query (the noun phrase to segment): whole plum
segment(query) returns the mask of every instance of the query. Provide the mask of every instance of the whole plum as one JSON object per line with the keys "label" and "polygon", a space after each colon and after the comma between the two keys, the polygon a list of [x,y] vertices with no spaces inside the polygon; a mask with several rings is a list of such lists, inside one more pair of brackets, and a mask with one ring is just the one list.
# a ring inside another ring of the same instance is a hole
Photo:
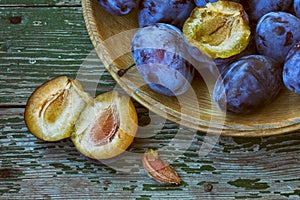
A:
{"label": "whole plum", "polygon": [[298,94],[300,94],[300,78],[299,80],[300,74],[300,43],[298,43],[289,51],[284,64],[283,71],[283,82],[286,87],[290,90]]}
{"label": "whole plum", "polygon": [[98,0],[98,2],[100,5],[102,7],[108,12],[114,15],[125,15],[129,13],[137,6],[138,2],[138,0]]}
{"label": "whole plum", "polygon": [[195,7],[194,1],[192,0],[171,0],[167,1],[163,0],[143,0],[139,2],[138,21],[139,27],[143,27],[156,23],[164,23],[171,24],[179,28],[182,28],[183,24],[190,14]]}
{"label": "whole plum", "polygon": [[261,55],[249,55],[243,57],[229,65],[227,70],[222,73],[217,80],[214,89],[213,98],[218,107],[224,112],[228,111],[229,113],[244,114],[253,113],[263,106],[271,102],[278,94],[282,86],[281,76],[282,70],[280,63],[271,58]]}
{"label": "whole plum", "polygon": [[293,0],[248,0],[243,0],[241,2],[249,16],[250,20],[252,20],[256,22],[264,15],[270,12],[277,11],[288,11],[292,5]]}
{"label": "whole plum", "polygon": [[[219,1],[217,0],[194,0],[196,5],[196,6],[201,7],[205,6],[207,3],[213,3]],[[239,0],[231,0],[231,1],[239,3],[241,1]]]}
{"label": "whole plum", "polygon": [[137,69],[145,81],[154,91],[170,96],[176,96],[184,93],[189,87],[194,75],[194,67],[188,62],[189,58],[189,54],[186,45],[186,43],[181,33],[181,31],[172,25],[162,23],[158,23],[137,30],[131,41],[131,54],[135,62]]}
{"label": "whole plum", "polygon": [[253,37],[251,37],[251,38],[248,45],[245,50],[240,53],[235,55],[228,58],[220,58],[214,59],[214,61],[217,67],[219,68],[220,72],[227,68],[228,65],[235,61],[244,56],[255,54],[257,54],[256,46],[255,42],[255,38]]}
{"label": "whole plum", "polygon": [[265,55],[275,59],[282,63],[283,63],[288,52],[296,43],[300,41],[300,19],[291,14],[284,12],[270,12],[262,17],[257,24],[255,36],[257,50],[258,50],[259,54]]}
{"label": "whole plum", "polygon": [[294,6],[293,4],[294,8],[294,11],[296,16],[300,18],[300,0],[294,0]]}

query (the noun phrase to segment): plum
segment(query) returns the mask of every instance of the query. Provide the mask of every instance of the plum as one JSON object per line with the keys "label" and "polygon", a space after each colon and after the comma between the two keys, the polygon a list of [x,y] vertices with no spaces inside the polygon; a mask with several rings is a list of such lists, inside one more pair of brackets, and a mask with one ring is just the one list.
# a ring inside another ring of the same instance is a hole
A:
{"label": "plum", "polygon": [[60,76],[46,82],[35,90],[30,97],[27,102],[24,116],[26,124],[30,132],[38,138],[47,141],[56,141],[70,137],[75,123],[81,112],[86,105],[92,102],[92,97],[88,93],[84,92],[82,85],[77,80],[72,80],[65,76]]}
{"label": "plum", "polygon": [[283,12],[270,12],[262,17],[257,24],[255,37],[257,50],[260,54],[268,56],[277,60],[281,63],[283,63],[288,52],[297,42],[300,42],[300,19],[289,13]]}
{"label": "plum", "polygon": [[222,111],[237,114],[248,114],[256,111],[265,105],[270,103],[277,95],[282,87],[282,68],[279,62],[271,58],[261,55],[249,55],[243,57],[229,65],[227,70],[224,71],[219,77],[216,82],[213,95],[213,100]]}
{"label": "plum", "polygon": [[116,91],[110,91],[99,95],[95,98],[94,103],[86,106],[82,112],[75,125],[74,131],[72,134],[71,138],[78,151],[89,158],[98,160],[103,159],[108,159],[116,156],[124,152],[132,143],[136,133],[138,125],[137,118],[137,112],[129,96],[121,94]]}
{"label": "plum", "polygon": [[[207,3],[213,3],[219,1],[217,0],[194,0],[194,1],[196,5],[197,6],[201,7],[206,6]],[[239,0],[231,0],[231,1],[239,3],[241,1]]]}
{"label": "plum", "polygon": [[290,90],[298,94],[300,94],[300,49],[300,43],[297,43],[288,53],[284,64],[283,71],[283,82],[286,87]]}
{"label": "plum", "polygon": [[216,65],[219,69],[220,73],[221,72],[225,69],[226,69],[228,65],[242,57],[248,55],[257,54],[256,46],[255,45],[255,41],[254,37],[251,37],[251,38],[248,45],[245,50],[244,50],[240,53],[235,55],[228,58],[220,58],[214,59],[214,61]]}
{"label": "plum", "polygon": [[292,4],[293,0],[248,0],[243,0],[241,2],[249,16],[250,20],[256,22],[264,15],[270,12],[279,11],[288,11],[290,8]]}
{"label": "plum", "polygon": [[294,0],[294,6],[293,4],[295,14],[299,19],[300,17],[300,0]]}
{"label": "plum", "polygon": [[196,5],[196,6],[201,7],[207,6],[206,5],[207,3],[211,3],[219,1],[217,0],[194,0],[194,1]]}
{"label": "plum", "polygon": [[185,21],[183,28],[183,34],[187,40],[191,45],[196,47],[209,56],[213,58],[227,58],[242,52],[247,46],[250,40],[251,31],[248,22],[248,18],[241,4],[229,1],[218,1],[214,3],[208,4],[204,7],[196,7],[189,18]]}
{"label": "plum", "polygon": [[144,80],[154,91],[170,96],[176,96],[185,93],[189,87],[194,75],[194,69],[192,65],[188,60],[190,59],[186,44],[187,44],[182,35],[181,31],[177,28],[175,26],[163,23],[157,23],[143,28],[138,29],[131,40],[131,54],[138,70]]}
{"label": "plum", "polygon": [[98,0],[99,5],[105,9],[108,12],[114,15],[120,16],[121,15],[125,15],[129,13],[136,7],[137,7],[138,1],[139,0]]}
{"label": "plum", "polygon": [[193,0],[171,0],[167,1],[163,0],[143,0],[139,2],[138,21],[139,27],[143,27],[156,23],[165,23],[173,25],[181,29],[183,24],[185,21],[189,16],[192,10],[194,9],[195,5]]}

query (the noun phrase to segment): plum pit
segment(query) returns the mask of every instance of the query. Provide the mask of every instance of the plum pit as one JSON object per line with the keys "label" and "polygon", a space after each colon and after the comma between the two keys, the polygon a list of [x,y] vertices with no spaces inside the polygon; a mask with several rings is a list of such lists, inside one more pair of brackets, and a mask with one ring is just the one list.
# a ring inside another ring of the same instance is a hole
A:
{"label": "plum pit", "polygon": [[120,122],[118,117],[112,106],[109,106],[109,108],[105,109],[98,118],[95,123],[91,130],[90,135],[92,139],[93,142],[97,145],[101,145],[111,141],[115,136],[120,126]]}

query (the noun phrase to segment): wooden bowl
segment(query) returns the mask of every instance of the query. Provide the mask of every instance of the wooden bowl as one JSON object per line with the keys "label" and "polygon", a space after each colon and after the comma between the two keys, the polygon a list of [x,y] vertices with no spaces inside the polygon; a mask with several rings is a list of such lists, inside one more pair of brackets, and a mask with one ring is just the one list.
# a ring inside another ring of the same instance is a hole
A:
{"label": "wooden bowl", "polygon": [[128,15],[124,16],[114,16],[108,13],[99,6],[96,0],[82,0],[82,5],[84,18],[89,35],[99,57],[112,76],[123,89],[136,100],[144,106],[155,113],[183,126],[195,129],[201,131],[214,134],[220,134],[227,136],[260,137],[274,135],[291,132],[300,129],[300,106],[297,105],[300,101],[300,97],[284,88],[274,102],[254,114],[248,115],[231,115],[220,112],[212,101],[209,86],[200,77],[196,77],[192,84],[193,90],[186,93],[178,97],[170,97],[159,94],[151,90],[144,82],[133,66],[124,76],[120,76],[120,72],[125,69],[134,64],[130,54],[130,41],[132,36],[138,27],[137,20],[137,11],[135,10]]}

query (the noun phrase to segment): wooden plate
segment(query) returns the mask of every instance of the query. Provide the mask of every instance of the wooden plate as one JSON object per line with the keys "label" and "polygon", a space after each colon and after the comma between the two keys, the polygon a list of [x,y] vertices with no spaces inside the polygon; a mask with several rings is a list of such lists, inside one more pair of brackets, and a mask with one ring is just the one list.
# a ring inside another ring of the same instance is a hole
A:
{"label": "wooden plate", "polygon": [[137,14],[136,10],[125,16],[113,16],[106,12],[98,5],[97,0],[82,0],[82,5],[84,18],[89,35],[99,57],[112,76],[125,91],[140,103],[155,113],[181,125],[205,132],[230,136],[257,137],[275,135],[294,131],[300,128],[300,96],[283,89],[278,97],[274,102],[255,114],[242,116],[240,115],[226,115],[218,110],[212,101],[210,93],[210,86],[199,77],[196,77],[192,84],[193,89],[185,94],[178,97],[169,97],[154,92],[147,86],[134,68],[132,68],[123,76],[119,76],[119,70],[125,69],[134,64],[129,52],[130,48],[130,40],[137,27]]}

